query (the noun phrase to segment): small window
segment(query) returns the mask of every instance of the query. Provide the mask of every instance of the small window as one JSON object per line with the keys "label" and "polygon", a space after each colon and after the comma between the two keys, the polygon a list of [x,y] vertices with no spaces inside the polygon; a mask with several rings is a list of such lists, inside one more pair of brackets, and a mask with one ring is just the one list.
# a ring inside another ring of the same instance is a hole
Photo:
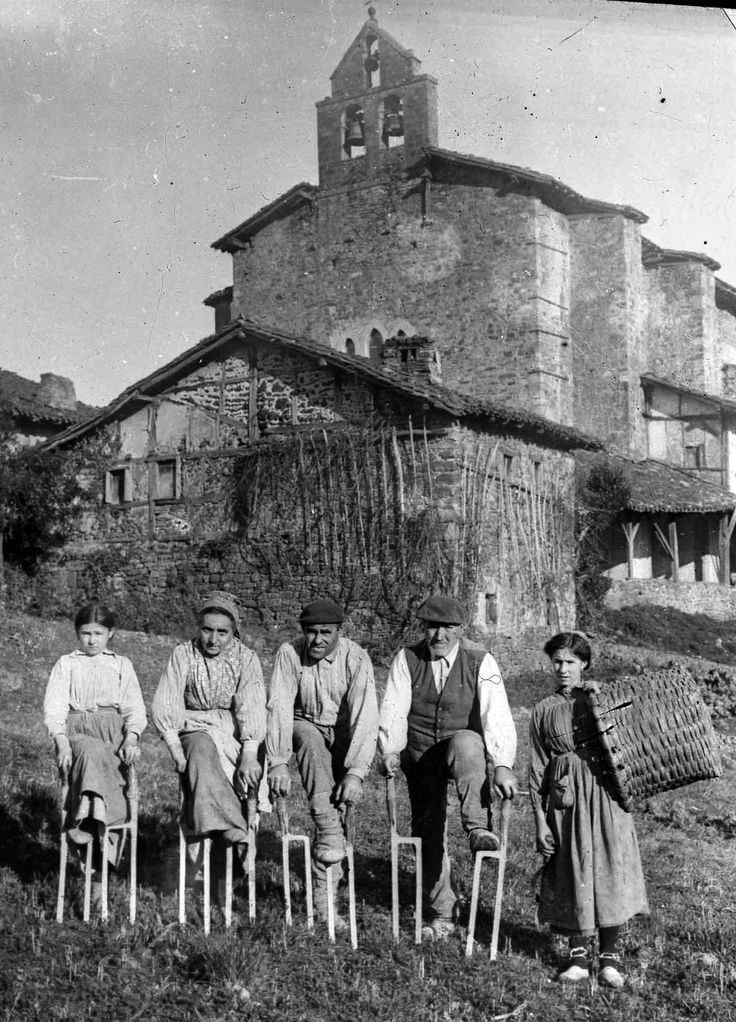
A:
{"label": "small window", "polygon": [[503,461],[502,465],[503,469],[503,475],[505,479],[512,479],[514,463],[513,455],[506,453],[502,454]]}
{"label": "small window", "polygon": [[345,353],[354,357],[355,353],[355,344],[352,338],[348,337],[345,342]]}
{"label": "small window", "polygon": [[177,495],[177,488],[176,484],[177,476],[175,459],[167,460],[155,462],[155,495],[156,499],[174,499]]}
{"label": "small window", "polygon": [[105,481],[105,503],[112,505],[119,505],[131,501],[131,479],[129,467],[125,466],[107,471]]}
{"label": "small window", "polygon": [[695,469],[701,469],[705,467],[705,449],[704,444],[695,444],[691,445],[685,445],[685,457],[684,464],[686,468]]}
{"label": "small window", "polygon": [[382,334],[375,328],[371,330],[369,342],[369,359],[372,361],[379,362],[381,361],[383,346],[383,339]]}

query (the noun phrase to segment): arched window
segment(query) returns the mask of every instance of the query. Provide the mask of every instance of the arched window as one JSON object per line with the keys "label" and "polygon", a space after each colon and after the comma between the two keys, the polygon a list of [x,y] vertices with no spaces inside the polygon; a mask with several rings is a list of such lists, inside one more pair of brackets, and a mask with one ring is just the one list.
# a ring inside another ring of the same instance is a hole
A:
{"label": "arched window", "polygon": [[365,74],[365,84],[367,88],[371,88],[379,86],[381,81],[380,70],[380,61],[378,49],[378,39],[374,36],[368,36],[366,39],[366,54],[364,62]]}
{"label": "arched window", "polygon": [[352,338],[348,337],[345,342],[345,353],[352,356],[355,355],[355,344]]}
{"label": "arched window", "polygon": [[399,95],[388,95],[383,103],[381,140],[384,148],[389,149],[404,144],[404,128],[403,105]]}
{"label": "arched window", "polygon": [[383,338],[381,334],[377,329],[373,328],[370,333],[369,348],[369,359],[372,361],[380,362],[383,348]]}
{"label": "arched window", "polygon": [[352,105],[344,110],[342,116],[343,140],[343,158],[351,159],[365,155],[365,137],[364,110],[359,105]]}

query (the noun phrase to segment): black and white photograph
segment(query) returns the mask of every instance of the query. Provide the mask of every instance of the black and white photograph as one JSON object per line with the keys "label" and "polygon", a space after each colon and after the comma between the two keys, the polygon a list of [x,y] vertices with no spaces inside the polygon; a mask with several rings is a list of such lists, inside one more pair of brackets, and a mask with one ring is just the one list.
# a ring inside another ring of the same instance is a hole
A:
{"label": "black and white photograph", "polygon": [[0,302],[0,918],[0,1016],[12,1022],[95,1019],[183,1022],[586,1022],[736,1020],[736,106],[736,8],[600,0],[3,0],[0,11]]}

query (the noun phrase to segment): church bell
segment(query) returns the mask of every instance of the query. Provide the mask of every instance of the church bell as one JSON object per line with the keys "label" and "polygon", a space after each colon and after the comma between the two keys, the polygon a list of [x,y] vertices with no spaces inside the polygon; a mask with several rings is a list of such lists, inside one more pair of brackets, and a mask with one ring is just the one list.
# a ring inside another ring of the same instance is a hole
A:
{"label": "church bell", "polygon": [[390,137],[399,137],[403,136],[403,124],[401,115],[397,112],[393,111],[388,113],[385,118],[384,126],[385,134]]}
{"label": "church bell", "polygon": [[346,145],[351,146],[365,146],[364,128],[362,120],[356,119],[352,119],[348,125],[346,135]]}

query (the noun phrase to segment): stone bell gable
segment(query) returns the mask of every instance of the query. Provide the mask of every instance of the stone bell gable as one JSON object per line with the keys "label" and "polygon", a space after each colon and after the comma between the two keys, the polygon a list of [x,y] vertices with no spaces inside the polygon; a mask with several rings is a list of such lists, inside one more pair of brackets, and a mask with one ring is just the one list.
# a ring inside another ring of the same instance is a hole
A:
{"label": "stone bell gable", "polygon": [[369,17],[331,76],[331,95],[317,104],[319,181],[321,188],[366,182],[382,174],[407,167],[418,158],[424,146],[438,144],[437,81],[430,76],[420,74],[420,61],[379,26],[374,9],[369,7]]}

